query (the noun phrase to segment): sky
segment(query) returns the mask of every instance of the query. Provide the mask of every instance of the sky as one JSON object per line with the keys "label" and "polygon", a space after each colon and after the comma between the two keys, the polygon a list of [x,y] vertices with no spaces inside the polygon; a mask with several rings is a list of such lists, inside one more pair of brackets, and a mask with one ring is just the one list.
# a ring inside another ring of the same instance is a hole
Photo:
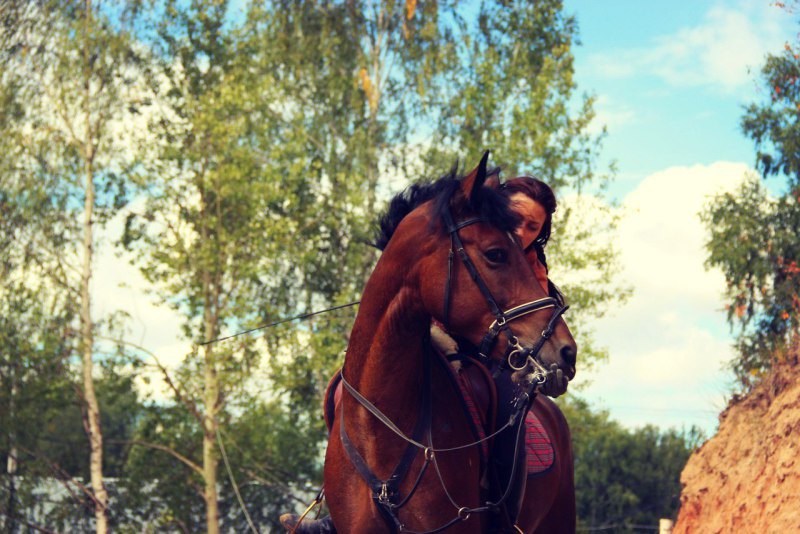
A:
{"label": "sky", "polygon": [[[786,41],[792,40],[799,29],[795,18],[765,0],[704,2],[687,0],[652,2],[612,0],[565,0],[565,10],[578,18],[582,45],[574,49],[576,78],[580,90],[596,96],[597,118],[591,128],[608,130],[599,164],[602,168],[614,163],[618,171],[609,192],[624,214],[614,239],[621,256],[621,281],[633,289],[633,296],[623,305],[615,306],[606,318],[572,328],[594,328],[596,341],[607,347],[611,359],[591,372],[578,373],[579,393],[629,429],[647,424],[683,429],[696,425],[710,435],[732,389],[732,375],[725,365],[733,359],[732,336],[725,321],[722,274],[704,269],[706,232],[697,214],[711,195],[735,188],[753,168],[754,146],[740,131],[739,120],[745,104],[762,98],[757,72],[767,53],[780,51]],[[190,350],[187,343],[179,339],[180,321],[171,310],[153,305],[143,290],[146,286],[135,268],[108,251],[98,257],[95,285],[100,313],[122,306],[131,313],[131,339],[158,354],[163,362],[174,365]],[[569,273],[550,272],[556,283],[569,277]]]}
{"label": "sky", "polygon": [[768,0],[703,2],[693,1],[648,2],[612,0],[566,0],[564,8],[578,18],[582,46],[575,48],[576,79],[581,89],[597,97],[595,129],[603,124],[609,129],[600,161],[604,166],[616,161],[618,172],[610,193],[620,203],[624,213],[616,239],[622,262],[621,280],[633,288],[633,297],[593,325],[597,340],[609,349],[609,362],[575,381],[584,384],[581,394],[629,428],[647,424],[684,429],[695,424],[711,435],[733,386],[732,374],[726,367],[733,357],[733,338],[725,320],[723,295],[724,279],[719,271],[704,269],[706,229],[697,214],[713,194],[734,189],[754,167],[755,148],[741,132],[739,122],[745,104],[763,99],[758,74],[766,54],[780,52],[787,41],[794,41],[798,28],[797,19]]}

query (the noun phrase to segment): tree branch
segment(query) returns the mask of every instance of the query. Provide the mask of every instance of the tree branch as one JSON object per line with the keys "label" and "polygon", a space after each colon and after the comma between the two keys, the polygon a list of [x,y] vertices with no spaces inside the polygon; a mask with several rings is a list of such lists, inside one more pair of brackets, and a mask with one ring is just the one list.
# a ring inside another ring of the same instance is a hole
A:
{"label": "tree branch", "polygon": [[[97,506],[98,502],[92,491],[72,477],[57,464],[42,454],[33,451],[18,444],[17,446],[23,451],[30,455],[47,463],[49,467],[56,475],[57,480],[62,483],[67,491],[77,503],[92,510]],[[88,497],[92,500],[95,506],[90,506],[87,502],[78,496],[69,485],[70,482],[74,484]]]}
{"label": "tree branch", "polygon": [[17,516],[13,517],[4,511],[0,509],[0,514],[8,518],[12,521],[20,523],[33,530],[47,534],[56,534],[55,531],[52,531],[45,528],[29,522],[22,517]]}
{"label": "tree branch", "polygon": [[157,356],[147,349],[138,344],[120,339],[97,335],[94,338],[116,343],[134,348],[152,357],[156,365],[162,373],[165,381],[169,387],[173,392],[180,403],[184,405],[197,421],[202,425],[204,420],[203,415],[201,414],[192,400],[185,397],[178,386],[174,382],[165,366],[161,364]]}
{"label": "tree branch", "polygon": [[170,447],[139,440],[106,440],[110,443],[120,443],[135,446],[140,446],[164,452],[172,456],[191,469],[197,474],[203,475],[202,467],[188,458],[182,455]]}

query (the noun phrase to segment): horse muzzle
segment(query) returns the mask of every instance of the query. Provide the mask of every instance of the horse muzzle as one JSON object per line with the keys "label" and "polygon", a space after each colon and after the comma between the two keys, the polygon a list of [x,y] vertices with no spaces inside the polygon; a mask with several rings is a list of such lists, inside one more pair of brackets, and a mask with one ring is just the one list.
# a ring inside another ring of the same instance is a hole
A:
{"label": "horse muzzle", "polygon": [[507,360],[509,367],[513,370],[512,381],[518,385],[526,389],[534,384],[538,384],[538,390],[546,395],[556,398],[566,392],[570,380],[574,378],[576,372],[574,364],[574,349],[567,347],[561,348],[561,356],[564,366],[554,362],[547,365],[542,360],[540,351],[543,347],[538,343],[528,348],[523,348],[516,339],[512,338],[516,343],[508,355]]}

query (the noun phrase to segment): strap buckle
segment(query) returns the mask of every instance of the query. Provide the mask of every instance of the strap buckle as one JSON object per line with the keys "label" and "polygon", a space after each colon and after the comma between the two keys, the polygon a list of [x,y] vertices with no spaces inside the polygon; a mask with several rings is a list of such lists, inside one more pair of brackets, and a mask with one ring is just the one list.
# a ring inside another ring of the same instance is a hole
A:
{"label": "strap buckle", "polygon": [[378,499],[380,503],[386,505],[390,505],[390,498],[388,488],[386,482],[382,483],[380,492],[378,495]]}

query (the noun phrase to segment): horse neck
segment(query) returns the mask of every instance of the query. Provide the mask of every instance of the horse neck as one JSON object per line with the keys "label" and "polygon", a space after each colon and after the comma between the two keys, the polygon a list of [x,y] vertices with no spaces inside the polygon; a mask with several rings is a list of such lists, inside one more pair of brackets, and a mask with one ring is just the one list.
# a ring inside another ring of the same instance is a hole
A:
{"label": "horse neck", "polygon": [[379,261],[362,294],[362,301],[350,338],[344,369],[345,376],[356,388],[389,416],[395,415],[402,418],[409,408],[418,405],[422,385],[424,360],[429,337],[430,315],[424,310],[418,290],[397,274],[408,272],[387,261]]}

